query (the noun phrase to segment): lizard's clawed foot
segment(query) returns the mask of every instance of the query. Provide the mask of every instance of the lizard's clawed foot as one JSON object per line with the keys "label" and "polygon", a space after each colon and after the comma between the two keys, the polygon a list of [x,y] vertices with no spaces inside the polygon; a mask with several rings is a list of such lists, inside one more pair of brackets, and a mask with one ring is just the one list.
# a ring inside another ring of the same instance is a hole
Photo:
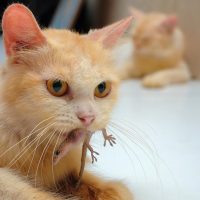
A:
{"label": "lizard's clawed foot", "polygon": [[108,135],[105,128],[104,130],[103,128],[102,132],[104,137],[104,146],[106,146],[106,145],[107,140],[112,147],[115,143],[116,145],[116,138],[112,135]]}
{"label": "lizard's clawed foot", "polygon": [[92,162],[92,163],[97,162],[97,157],[94,155],[99,155],[99,153],[95,151],[94,150],[91,145],[87,144],[87,148],[88,148],[91,154]]}
{"label": "lizard's clawed foot", "polygon": [[115,142],[116,138],[114,137],[112,136],[114,135],[106,135],[108,136],[104,137],[104,146],[106,146],[106,145],[107,140],[112,147],[115,143],[116,145],[116,140]]}

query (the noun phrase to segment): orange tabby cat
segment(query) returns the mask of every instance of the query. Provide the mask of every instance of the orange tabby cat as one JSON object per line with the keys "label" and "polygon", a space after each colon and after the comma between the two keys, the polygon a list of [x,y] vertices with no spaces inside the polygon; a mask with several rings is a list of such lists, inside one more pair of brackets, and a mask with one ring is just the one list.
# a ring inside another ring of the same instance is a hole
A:
{"label": "orange tabby cat", "polygon": [[[128,27],[131,22],[132,16],[112,25],[83,36],[66,30],[40,29],[32,13],[24,6],[20,4],[13,4],[7,8],[3,16],[2,23],[4,43],[8,59],[1,73],[0,84],[0,108],[1,112],[0,137],[0,199],[13,200],[43,200],[80,199],[117,200],[131,200],[132,196],[125,185],[118,182],[107,182],[85,171],[79,190],[74,189],[80,166],[81,144],[85,136],[81,129],[86,129],[92,132],[106,127],[114,104],[116,100],[118,87],[118,80],[113,70],[109,50]],[[74,138],[70,142],[70,150],[55,166],[53,163],[54,153],[58,146],[66,139],[70,137]]]}
{"label": "orange tabby cat", "polygon": [[159,13],[153,13],[145,14],[133,8],[132,13],[136,19],[136,23],[132,30],[132,34],[134,49],[132,61],[127,65],[121,74],[122,79],[137,77],[135,78],[142,78],[143,85],[147,87],[160,87],[168,85],[168,84],[185,82],[189,80],[191,76],[183,57],[184,55],[185,47],[183,34],[177,26],[177,20],[176,16],[170,15],[166,15]]}

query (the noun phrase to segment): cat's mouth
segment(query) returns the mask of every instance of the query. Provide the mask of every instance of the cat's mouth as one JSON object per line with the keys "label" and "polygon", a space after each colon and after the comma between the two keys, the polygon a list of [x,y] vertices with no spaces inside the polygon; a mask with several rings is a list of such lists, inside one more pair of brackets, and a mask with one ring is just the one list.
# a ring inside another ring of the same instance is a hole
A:
{"label": "cat's mouth", "polygon": [[67,142],[70,143],[76,144],[80,142],[81,140],[82,142],[82,140],[87,133],[89,133],[89,131],[85,129],[79,128],[77,129],[75,129],[68,133],[66,139]]}
{"label": "cat's mouth", "polygon": [[85,137],[89,132],[88,130],[79,128],[77,129],[75,129],[68,133],[65,133],[63,134],[64,140],[55,151],[54,154],[54,165],[56,165],[70,150],[81,142],[82,142]]}

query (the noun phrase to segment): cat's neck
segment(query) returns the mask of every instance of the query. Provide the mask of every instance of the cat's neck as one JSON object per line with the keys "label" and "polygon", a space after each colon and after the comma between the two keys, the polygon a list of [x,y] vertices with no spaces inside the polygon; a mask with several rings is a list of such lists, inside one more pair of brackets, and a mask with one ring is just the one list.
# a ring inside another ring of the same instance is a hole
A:
{"label": "cat's neck", "polygon": [[27,177],[32,179],[37,185],[43,185],[47,187],[54,187],[55,181],[57,182],[66,175],[74,170],[78,172],[80,164],[80,159],[76,159],[81,156],[81,152],[79,147],[75,148],[70,152],[68,154],[63,160],[55,166],[53,164],[53,157],[55,149],[55,145],[53,143],[48,145],[47,143],[48,139],[41,143],[42,139],[38,142],[32,138],[25,137],[24,135],[28,135],[29,132],[24,131],[23,133],[16,129],[12,129],[10,123],[6,123],[4,120],[4,123],[1,123],[0,130],[0,167],[5,167],[10,168],[16,170],[23,175]]}

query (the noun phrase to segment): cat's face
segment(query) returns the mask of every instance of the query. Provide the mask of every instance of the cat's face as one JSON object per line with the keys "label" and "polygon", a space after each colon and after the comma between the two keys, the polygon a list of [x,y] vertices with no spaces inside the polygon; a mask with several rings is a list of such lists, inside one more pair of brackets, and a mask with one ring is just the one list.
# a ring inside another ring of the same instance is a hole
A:
{"label": "cat's face", "polygon": [[157,56],[162,53],[160,52],[168,51],[174,44],[175,30],[177,21],[175,16],[168,16],[161,14],[157,13],[145,14],[138,11],[137,14],[136,19],[137,17],[137,22],[134,28],[133,29],[133,39],[135,48],[135,52],[138,54],[145,55],[153,55]]}
{"label": "cat's face", "polygon": [[[4,40],[7,54],[9,58],[2,83],[2,95],[6,112],[6,117],[12,119],[13,125],[31,130],[39,124],[47,126],[57,134],[62,131],[66,133],[78,128],[86,128],[91,131],[95,131],[104,128],[108,122],[113,107],[117,97],[118,81],[114,72],[109,52],[107,49],[124,31],[128,26],[129,22],[115,24],[117,35],[114,30],[110,36],[105,33],[110,31],[111,27],[94,32],[87,36],[82,36],[66,30],[50,30],[41,31],[29,10],[23,6],[18,4],[9,7],[4,15],[3,22]],[[25,24],[17,20],[18,16],[21,20],[25,20]]]}
{"label": "cat's face", "polygon": [[[27,126],[31,126],[44,120],[53,117],[50,121],[53,123],[52,128],[58,131],[64,129],[68,131],[86,126],[89,129],[94,131],[105,127],[116,99],[118,84],[117,78],[115,77],[112,64],[108,56],[107,51],[103,50],[101,46],[65,30],[59,31],[47,30],[46,34],[50,45],[33,53],[25,54],[23,59],[20,64],[13,66],[7,70],[7,79],[5,80],[4,91],[5,99],[13,113],[16,113],[19,121],[25,121]],[[60,43],[52,44],[59,37]],[[91,122],[84,122],[84,116],[87,121],[91,116]],[[53,38],[48,37],[53,33]],[[103,95],[99,94],[101,90]],[[82,116],[83,120],[79,120]]]}

